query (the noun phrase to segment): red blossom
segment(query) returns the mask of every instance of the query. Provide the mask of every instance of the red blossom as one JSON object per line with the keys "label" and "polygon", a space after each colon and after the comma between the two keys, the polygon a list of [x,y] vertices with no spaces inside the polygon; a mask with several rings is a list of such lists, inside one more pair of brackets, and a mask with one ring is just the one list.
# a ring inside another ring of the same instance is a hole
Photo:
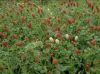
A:
{"label": "red blossom", "polygon": [[16,25],[18,23],[16,22],[18,21],[14,20],[12,21],[13,25]]}
{"label": "red blossom", "polygon": [[92,25],[90,26],[90,30],[96,30],[96,26]]}
{"label": "red blossom", "polygon": [[58,64],[58,60],[55,58],[52,59],[52,64]]}
{"label": "red blossom", "polygon": [[2,32],[2,37],[5,38],[7,38],[7,34],[3,33]]}
{"label": "red blossom", "polygon": [[54,28],[53,32],[60,31],[60,26],[59,26],[55,28]]}
{"label": "red blossom", "polygon": [[51,47],[51,45],[52,44],[48,43],[47,42],[46,47]]}
{"label": "red blossom", "polygon": [[68,19],[68,23],[70,24],[74,24],[75,23],[75,19]]}
{"label": "red blossom", "polygon": [[32,22],[31,22],[30,23],[29,22],[27,26],[29,29],[32,28]]}
{"label": "red blossom", "polygon": [[23,47],[23,41],[22,43],[21,41],[16,44],[18,45],[16,46]]}
{"label": "red blossom", "polygon": [[74,46],[76,43],[76,42],[72,40],[71,42]]}
{"label": "red blossom", "polygon": [[2,42],[2,46],[7,47],[9,46],[9,43],[7,42]]}
{"label": "red blossom", "polygon": [[86,70],[89,71],[90,69],[90,64],[86,64]]}
{"label": "red blossom", "polygon": [[22,22],[25,22],[26,21],[26,17],[24,16],[22,16],[21,19]]}
{"label": "red blossom", "polygon": [[32,10],[35,5],[34,3],[30,3],[29,6],[30,4],[30,9],[32,12]]}
{"label": "red blossom", "polygon": [[97,31],[100,31],[100,26],[98,26],[96,27]]}
{"label": "red blossom", "polygon": [[61,33],[59,33],[59,32],[55,34],[55,37],[60,38],[62,36]]}
{"label": "red blossom", "polygon": [[59,24],[61,21],[61,19],[58,15],[57,20]]}
{"label": "red blossom", "polygon": [[41,14],[43,13],[43,8],[42,7],[38,7],[38,13]]}
{"label": "red blossom", "polygon": [[9,31],[8,27],[5,26],[3,29],[3,32],[8,32]]}
{"label": "red blossom", "polygon": [[33,19],[35,16],[35,14],[33,12],[32,15]]}
{"label": "red blossom", "polygon": [[24,10],[24,5],[23,4],[19,4],[19,10],[22,14],[23,8]]}
{"label": "red blossom", "polygon": [[64,41],[64,37],[59,38],[63,41]]}
{"label": "red blossom", "polygon": [[39,59],[37,58],[36,57],[34,61],[36,65],[37,64],[39,63]]}
{"label": "red blossom", "polygon": [[92,19],[86,19],[86,23],[90,24],[91,20]]}
{"label": "red blossom", "polygon": [[89,42],[93,45],[96,45],[96,39],[93,39]]}
{"label": "red blossom", "polygon": [[24,40],[28,42],[29,40],[30,39],[26,36],[25,35]]}
{"label": "red blossom", "polygon": [[96,9],[99,14],[100,10],[99,6],[96,6]]}
{"label": "red blossom", "polygon": [[78,48],[75,52],[78,56],[81,52]]}
{"label": "red blossom", "polygon": [[15,34],[12,36],[14,39],[18,39],[18,36],[19,35]]}

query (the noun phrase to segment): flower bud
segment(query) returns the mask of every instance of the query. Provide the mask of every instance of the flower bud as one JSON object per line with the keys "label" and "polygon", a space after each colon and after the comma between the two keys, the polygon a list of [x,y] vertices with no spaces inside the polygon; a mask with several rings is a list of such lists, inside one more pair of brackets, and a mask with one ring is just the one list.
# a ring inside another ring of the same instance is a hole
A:
{"label": "flower bud", "polygon": [[78,36],[75,36],[75,41],[79,40],[78,39]]}
{"label": "flower bud", "polygon": [[51,37],[48,39],[52,42],[54,42],[54,39]]}
{"label": "flower bud", "polygon": [[58,45],[60,43],[58,39],[55,40],[55,41]]}
{"label": "flower bud", "polygon": [[68,34],[65,35],[66,39],[70,40],[71,38],[72,37]]}

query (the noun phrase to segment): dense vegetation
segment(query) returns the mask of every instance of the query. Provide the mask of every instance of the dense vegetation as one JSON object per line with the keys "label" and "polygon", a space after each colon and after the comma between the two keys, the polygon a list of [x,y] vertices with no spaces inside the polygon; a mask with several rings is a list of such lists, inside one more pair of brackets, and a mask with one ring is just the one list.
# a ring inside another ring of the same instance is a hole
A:
{"label": "dense vegetation", "polygon": [[99,0],[0,0],[0,74],[100,74],[100,4],[99,6],[100,2]]}

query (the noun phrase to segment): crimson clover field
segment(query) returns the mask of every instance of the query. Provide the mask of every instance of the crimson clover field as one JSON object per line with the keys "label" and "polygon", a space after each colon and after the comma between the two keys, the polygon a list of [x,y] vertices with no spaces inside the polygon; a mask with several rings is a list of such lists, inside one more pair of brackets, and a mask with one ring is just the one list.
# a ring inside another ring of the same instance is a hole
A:
{"label": "crimson clover field", "polygon": [[0,0],[0,74],[100,74],[100,0]]}

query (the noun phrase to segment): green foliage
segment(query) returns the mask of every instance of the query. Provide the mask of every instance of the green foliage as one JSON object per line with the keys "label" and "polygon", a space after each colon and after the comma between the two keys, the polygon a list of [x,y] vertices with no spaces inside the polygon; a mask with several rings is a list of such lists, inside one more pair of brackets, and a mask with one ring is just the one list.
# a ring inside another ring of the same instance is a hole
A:
{"label": "green foliage", "polygon": [[28,0],[21,0],[9,1],[5,0],[5,1],[0,0],[0,74],[99,74],[100,72],[100,21],[100,14],[99,1],[97,0],[92,0],[90,3],[92,2],[94,7],[92,10],[91,8],[85,0],[80,0],[69,2],[67,1],[69,0]]}

